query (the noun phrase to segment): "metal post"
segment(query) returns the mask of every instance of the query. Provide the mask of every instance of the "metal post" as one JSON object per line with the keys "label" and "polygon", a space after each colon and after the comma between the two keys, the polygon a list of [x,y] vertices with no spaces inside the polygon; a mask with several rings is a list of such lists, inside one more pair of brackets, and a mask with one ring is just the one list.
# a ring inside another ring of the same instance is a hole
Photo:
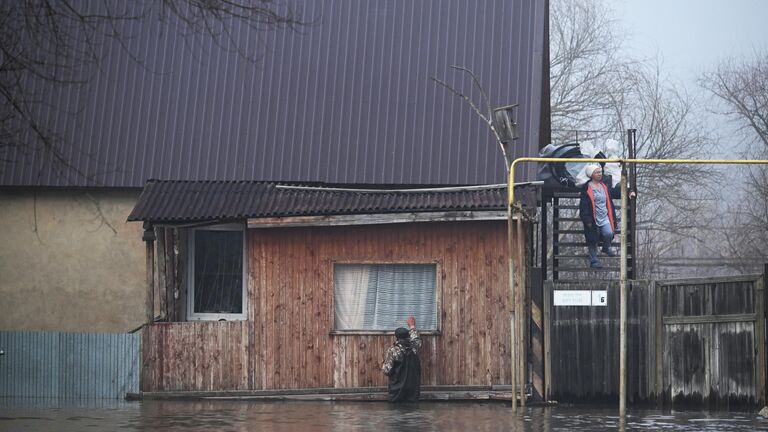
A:
{"label": "metal post", "polygon": [[548,222],[547,217],[547,200],[542,198],[541,209],[541,217],[540,221],[541,231],[541,236],[540,241],[541,249],[540,253],[541,259],[540,265],[542,277],[541,277],[542,281],[547,280],[548,272],[548,237],[547,226]]}
{"label": "metal post", "polygon": [[[636,246],[637,242],[636,233],[636,199],[628,202],[630,205],[628,227],[628,253],[631,257],[631,267],[628,261],[628,279],[633,280],[637,279],[637,267]],[[627,147],[630,159],[634,159],[637,157],[636,150],[636,129],[627,129]],[[628,168],[629,174],[629,183],[628,187],[630,191],[637,192],[636,171],[637,167],[635,163]]]}
{"label": "metal post", "polygon": [[517,367],[517,357],[516,353],[517,349],[516,340],[516,317],[514,311],[510,314],[510,343],[511,365],[511,378],[512,384],[511,397],[512,409],[513,413],[517,414],[517,373],[516,375]]}
{"label": "metal post", "polygon": [[626,165],[622,163],[621,180],[621,205],[620,266],[620,348],[619,415],[623,418],[626,414],[627,373],[626,369],[627,363],[627,286],[627,209],[628,198],[626,172]]}

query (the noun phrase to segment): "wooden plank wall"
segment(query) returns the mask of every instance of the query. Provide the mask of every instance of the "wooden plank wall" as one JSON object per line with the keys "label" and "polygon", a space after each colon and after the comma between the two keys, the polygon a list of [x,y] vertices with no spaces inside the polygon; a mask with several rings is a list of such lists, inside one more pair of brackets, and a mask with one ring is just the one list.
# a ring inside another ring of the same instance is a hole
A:
{"label": "wooden plank wall", "polygon": [[708,407],[713,409],[752,406],[756,404],[756,391],[755,382],[757,373],[755,357],[754,332],[754,322],[674,324],[664,326],[663,347],[663,403],[681,407]]}
{"label": "wooden plank wall", "polygon": [[487,222],[427,223],[321,228],[249,229],[248,240],[250,281],[257,364],[263,365],[256,377],[256,388],[352,387],[385,385],[386,381],[379,369],[385,351],[393,341],[392,335],[333,335],[333,262],[438,262],[441,335],[424,335],[425,347],[421,356],[423,369],[422,383],[426,385],[478,385],[509,384],[509,322],[506,259],[506,224],[502,221]]}
{"label": "wooden plank wall", "polygon": [[261,389],[283,389],[384,386],[387,378],[379,371],[384,353],[393,341],[393,334],[333,335],[333,262],[437,262],[440,334],[423,335],[422,366],[422,385],[487,385],[510,384],[508,271],[506,257],[506,221],[483,221],[353,226],[250,229],[247,235],[248,265],[248,321],[238,322],[166,323],[150,325],[144,330],[142,390],[147,391]]}
{"label": "wooden plank wall", "polygon": [[[726,278],[646,282],[633,280],[628,301],[628,399],[631,403],[655,401],[665,405],[692,407],[727,408],[754,406],[765,401],[765,356],[763,296],[762,280],[756,276]],[[547,372],[552,398],[562,402],[614,402],[618,399],[619,377],[619,281],[571,282],[547,281],[545,285],[548,294],[554,289],[608,289],[608,303],[607,307],[551,306],[550,367]]]}
{"label": "wooden plank wall", "polygon": [[763,320],[762,305],[762,281],[756,277],[709,280],[685,281],[660,284],[659,289],[663,321],[662,342],[662,380],[660,387],[664,403],[679,406],[722,408],[753,406],[762,398],[761,391],[764,385],[764,347],[761,329]]}
{"label": "wooden plank wall", "polygon": [[[547,374],[550,384],[552,398],[562,402],[613,402],[618,400],[619,378],[619,281],[586,281],[582,283],[547,281],[544,288],[551,293],[553,289],[608,290],[607,306],[551,306],[551,343],[550,347],[551,369]],[[655,339],[654,334],[653,289],[648,281],[634,281],[631,285],[628,302],[627,393],[628,401],[632,403],[648,400],[652,396],[655,365],[652,354]]]}
{"label": "wooden plank wall", "polygon": [[245,390],[251,387],[249,376],[251,350],[249,340],[249,324],[243,320],[229,322],[205,322],[155,323],[144,328],[142,334],[142,362],[141,385],[142,391],[193,391],[220,390]]}

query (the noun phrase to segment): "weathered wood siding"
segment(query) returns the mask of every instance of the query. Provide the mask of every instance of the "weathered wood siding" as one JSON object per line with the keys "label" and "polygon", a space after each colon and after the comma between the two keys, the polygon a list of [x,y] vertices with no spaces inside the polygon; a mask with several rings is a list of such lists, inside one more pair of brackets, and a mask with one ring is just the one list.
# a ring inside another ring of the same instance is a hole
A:
{"label": "weathered wood siding", "polygon": [[[765,401],[765,346],[762,278],[755,276],[650,282],[632,281],[628,299],[627,394],[629,402],[645,402],[656,401],[666,405],[724,408],[752,406]],[[612,402],[618,400],[619,378],[619,282],[569,282],[547,281],[545,285],[548,295],[554,289],[604,289],[608,291],[608,305],[604,307],[568,306],[550,306],[550,368],[546,372],[550,390],[549,397],[559,401],[581,402],[594,401]]]}
{"label": "weathered wood siding", "polygon": [[692,280],[658,284],[662,316],[661,347],[662,351],[660,385],[659,390],[665,404],[707,406],[713,408],[729,408],[733,406],[753,406],[764,399],[765,372],[762,298],[763,298],[762,280],[756,277],[714,280]]}
{"label": "weathered wood siding", "polygon": [[[550,384],[551,393],[549,397],[555,400],[573,402],[618,400],[619,378],[619,336],[620,290],[618,281],[586,281],[582,283],[547,281],[544,289],[602,290],[608,291],[607,306],[551,306],[551,370],[547,374]],[[653,292],[651,284],[645,281],[634,281],[629,289],[627,330],[628,334],[627,361],[628,381],[627,395],[630,402],[646,401],[652,394],[655,364],[653,360],[654,334]]]}
{"label": "weathered wood siding", "polygon": [[394,340],[391,334],[333,335],[333,262],[437,262],[440,334],[423,335],[422,366],[422,385],[493,385],[510,383],[509,332],[509,299],[506,252],[506,225],[504,221],[484,221],[378,225],[337,227],[249,229],[247,236],[248,262],[248,322],[171,323],[155,324],[145,329],[143,391],[255,389],[281,389],[383,386],[387,382],[379,370],[385,351]]}
{"label": "weathered wood siding", "polygon": [[229,322],[205,322],[155,323],[142,329],[142,364],[141,385],[142,391],[235,390],[245,390],[251,388],[251,371],[252,345],[249,341],[249,332],[251,327],[247,321],[233,321]]}

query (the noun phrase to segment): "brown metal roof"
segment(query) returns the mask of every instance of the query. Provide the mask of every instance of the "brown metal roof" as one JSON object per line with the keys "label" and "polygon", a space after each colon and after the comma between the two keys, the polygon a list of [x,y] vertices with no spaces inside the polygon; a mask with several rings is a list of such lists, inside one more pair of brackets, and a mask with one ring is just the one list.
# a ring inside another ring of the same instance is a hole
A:
{"label": "brown metal roof", "polygon": [[374,189],[339,189],[326,185],[299,186],[264,182],[242,181],[233,182],[221,181],[163,181],[151,180],[147,184],[128,220],[135,221],[169,222],[224,220],[269,217],[358,214],[454,211],[505,210],[506,185],[500,185],[471,188],[450,188],[442,190],[387,191]]}
{"label": "brown metal roof", "polygon": [[[473,69],[496,106],[519,103],[520,139],[514,145],[513,156],[535,156],[541,144],[546,144],[548,107],[541,99],[548,93],[546,43],[547,1],[533,0],[398,0],[291,0],[312,24],[295,31],[281,30],[258,33],[237,23],[231,36],[244,48],[258,48],[259,60],[250,63],[229,46],[221,47],[200,35],[179,33],[173,22],[163,26],[154,16],[116,23],[127,37],[123,46],[107,38],[93,42],[104,51],[102,66],[84,74],[92,79],[87,85],[55,87],[40,81],[30,90],[41,98],[40,115],[45,125],[69,142],[61,151],[76,171],[49,162],[40,152],[12,148],[0,164],[0,186],[93,186],[142,187],[147,179],[315,182],[357,184],[445,185],[501,183],[506,180],[501,154],[488,129],[463,101],[429,79],[433,76],[445,80],[478,102],[482,99],[467,76],[448,67],[458,65]],[[518,182],[535,179],[534,164],[520,167]]]}

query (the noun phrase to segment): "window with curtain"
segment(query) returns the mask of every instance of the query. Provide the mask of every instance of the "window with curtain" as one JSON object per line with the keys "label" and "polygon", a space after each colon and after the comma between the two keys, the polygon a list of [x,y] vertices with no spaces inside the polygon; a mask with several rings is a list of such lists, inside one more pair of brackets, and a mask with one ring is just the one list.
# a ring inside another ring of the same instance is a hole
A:
{"label": "window with curtain", "polygon": [[222,225],[192,229],[189,246],[190,264],[189,272],[190,282],[188,314],[189,319],[245,319],[244,256],[244,231],[240,225]]}
{"label": "window with curtain", "polygon": [[334,290],[335,330],[342,331],[364,330],[371,331],[391,331],[398,327],[404,327],[408,316],[413,315],[420,330],[437,330],[436,264],[334,264]]}

